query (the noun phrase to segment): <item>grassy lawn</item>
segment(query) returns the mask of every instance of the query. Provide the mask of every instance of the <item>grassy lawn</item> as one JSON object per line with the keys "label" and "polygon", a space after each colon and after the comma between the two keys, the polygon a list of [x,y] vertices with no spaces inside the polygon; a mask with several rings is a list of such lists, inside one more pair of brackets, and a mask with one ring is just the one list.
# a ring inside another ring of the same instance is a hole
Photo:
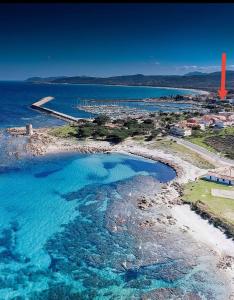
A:
{"label": "grassy lawn", "polygon": [[[225,148],[226,150],[228,143],[229,145],[228,139],[224,138],[229,136],[230,142],[233,139],[234,135],[234,127],[229,127],[218,130],[209,129],[203,132],[201,132],[200,136],[196,137],[194,136],[186,137],[187,140],[202,147],[203,147],[212,152],[219,153],[221,152],[220,149],[222,149],[222,154],[223,152],[225,155]],[[212,144],[212,137],[214,138],[214,142]],[[216,143],[220,147],[215,147]]]}
{"label": "grassy lawn", "polygon": [[182,145],[176,143],[165,138],[161,138],[163,139],[157,140],[154,143],[150,145],[150,148],[160,149],[166,152],[168,152],[178,156],[187,161],[198,167],[206,169],[214,168],[214,166],[207,161],[198,154],[187,148]]}
{"label": "grassy lawn", "polygon": [[199,180],[196,182],[191,182],[185,185],[184,190],[183,200],[189,202],[195,203],[199,201],[203,204],[205,204],[206,212],[217,217],[222,220],[234,226],[234,200],[230,199],[212,196],[211,189],[215,189],[230,190],[234,191],[234,186],[229,186],[217,183],[215,183],[203,180]]}
{"label": "grassy lawn", "polygon": [[54,136],[62,138],[73,137],[77,135],[77,128],[70,125],[63,125],[65,126],[60,126],[52,129],[49,131],[49,135],[50,134]]}

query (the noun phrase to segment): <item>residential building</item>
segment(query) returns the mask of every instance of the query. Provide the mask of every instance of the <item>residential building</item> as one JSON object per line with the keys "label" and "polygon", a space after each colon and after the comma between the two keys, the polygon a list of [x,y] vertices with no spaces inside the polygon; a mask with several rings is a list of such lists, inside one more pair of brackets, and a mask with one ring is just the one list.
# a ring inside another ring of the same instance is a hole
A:
{"label": "residential building", "polygon": [[170,128],[170,133],[177,136],[181,136],[183,137],[187,136],[191,136],[192,132],[192,129],[186,126],[178,125],[176,125]]}

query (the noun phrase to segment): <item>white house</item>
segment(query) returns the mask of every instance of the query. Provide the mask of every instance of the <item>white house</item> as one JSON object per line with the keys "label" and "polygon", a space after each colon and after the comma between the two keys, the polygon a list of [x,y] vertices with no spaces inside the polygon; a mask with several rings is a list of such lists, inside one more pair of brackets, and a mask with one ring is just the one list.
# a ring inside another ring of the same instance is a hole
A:
{"label": "white house", "polygon": [[202,122],[199,122],[198,125],[200,126],[200,130],[203,130],[203,132],[206,128],[206,124]]}
{"label": "white house", "polygon": [[191,136],[192,132],[192,129],[185,126],[180,126],[176,125],[178,126],[174,126],[170,128],[170,133],[177,136]]}

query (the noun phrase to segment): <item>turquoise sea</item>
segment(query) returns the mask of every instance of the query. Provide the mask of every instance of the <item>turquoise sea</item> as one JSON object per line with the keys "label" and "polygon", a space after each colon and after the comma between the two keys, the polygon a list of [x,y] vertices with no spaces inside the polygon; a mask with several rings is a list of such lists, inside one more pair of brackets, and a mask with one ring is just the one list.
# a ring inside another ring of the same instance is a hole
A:
{"label": "turquoise sea", "polygon": [[[161,224],[158,228],[144,227],[145,213],[137,208],[137,199],[147,195],[152,197],[161,188],[161,184],[171,180],[175,177],[175,171],[164,164],[119,154],[97,154],[93,155],[61,154],[39,158],[27,159],[6,165],[0,169],[0,200],[0,299],[65,299],[171,299],[169,298],[147,298],[152,291],[160,292],[164,288],[175,288],[180,295],[187,294],[202,298],[175,298],[180,299],[226,299],[219,296],[225,294],[225,286],[218,274],[214,273],[211,257],[202,249],[175,227]],[[155,212],[154,221],[158,215],[168,212],[162,208]]]}
{"label": "turquoise sea", "polygon": [[[92,288],[97,296],[110,287],[117,289],[119,284],[124,285],[124,271],[120,272],[121,264],[127,257],[134,256],[131,252],[131,244],[134,244],[134,238],[126,233],[120,233],[112,234],[108,229],[107,213],[114,201],[122,201],[117,189],[118,182],[124,182],[135,176],[153,176],[158,182],[165,182],[175,177],[175,172],[169,167],[162,164],[118,154],[108,155],[103,154],[93,155],[87,155],[67,154],[34,159],[29,159],[12,164],[0,169],[0,197],[1,201],[0,212],[0,226],[1,230],[0,249],[0,299],[11,299],[15,295],[41,297],[35,296],[36,292],[52,286],[59,295],[61,287],[68,285],[74,285],[74,293],[86,294]],[[134,293],[134,289],[128,291],[129,295]],[[95,287],[97,279],[99,284]],[[100,291],[98,285],[102,287]]]}
{"label": "turquoise sea", "polygon": [[[24,154],[25,138],[11,138],[5,133],[0,133],[0,300],[99,300],[166,299],[226,300],[229,284],[217,270],[215,261],[209,250],[194,241],[190,235],[176,225],[171,226],[158,221],[170,214],[170,208],[165,205],[152,207],[149,212],[138,209],[138,203],[146,196],[154,199],[164,183],[174,180],[176,173],[172,168],[162,163],[123,154],[97,154],[83,155],[75,153],[50,155],[36,158],[24,155],[18,160],[6,155],[7,151],[19,151]],[[73,104],[82,93],[84,98],[92,91],[91,97],[122,97],[128,94],[130,98],[152,96],[156,89],[144,88],[105,87],[93,86],[93,90],[89,87],[58,85],[34,85],[26,83],[0,83],[0,96],[2,115],[0,127],[20,125],[30,122],[35,126],[49,126],[62,123],[57,120],[31,110],[29,106],[32,102],[44,96],[52,95],[60,100],[59,109],[73,110]],[[175,296],[171,298],[172,291]]]}

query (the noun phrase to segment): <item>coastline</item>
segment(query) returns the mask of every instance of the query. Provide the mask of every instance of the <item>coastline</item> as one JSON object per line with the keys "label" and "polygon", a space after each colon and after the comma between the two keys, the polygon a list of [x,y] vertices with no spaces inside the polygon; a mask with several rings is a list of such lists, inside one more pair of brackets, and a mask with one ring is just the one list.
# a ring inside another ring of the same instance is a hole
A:
{"label": "coastline", "polygon": [[[210,92],[198,89],[188,88],[169,87],[163,87],[165,86],[158,87],[160,86],[141,85],[130,85],[112,84],[104,84],[86,83],[65,83],[47,82],[32,82],[30,83],[37,84],[43,84],[62,85],[80,85],[85,86],[89,85],[94,86],[108,86],[127,87],[134,87],[143,88],[162,89],[177,90],[188,91],[193,92],[200,95],[209,95],[210,93]],[[189,95],[191,94],[187,94],[185,95]]]}
{"label": "coastline", "polygon": [[[97,153],[120,153],[133,156],[142,157],[154,161],[159,161],[168,165],[174,169],[177,175],[175,179],[162,185],[162,191],[155,196],[153,204],[151,199],[146,199],[146,202],[141,204],[138,209],[149,210],[151,216],[158,205],[162,205],[168,208],[172,217],[176,224],[184,234],[188,234],[200,247],[205,247],[214,257],[217,261],[217,267],[223,275],[230,280],[234,280],[234,258],[232,255],[234,252],[234,244],[232,239],[228,239],[224,232],[203,218],[193,210],[186,204],[182,202],[180,198],[183,184],[189,181],[194,181],[200,176],[206,173],[208,170],[201,169],[182,159],[169,153],[166,153],[158,149],[150,149],[129,140],[117,145],[112,145],[104,141],[79,141],[71,139],[64,139],[50,136],[47,128],[34,129],[34,134],[29,139],[27,150],[35,156],[39,156],[63,153],[84,153],[88,154]],[[11,129],[11,136],[24,135],[24,128]],[[234,292],[234,285],[232,289]]]}

